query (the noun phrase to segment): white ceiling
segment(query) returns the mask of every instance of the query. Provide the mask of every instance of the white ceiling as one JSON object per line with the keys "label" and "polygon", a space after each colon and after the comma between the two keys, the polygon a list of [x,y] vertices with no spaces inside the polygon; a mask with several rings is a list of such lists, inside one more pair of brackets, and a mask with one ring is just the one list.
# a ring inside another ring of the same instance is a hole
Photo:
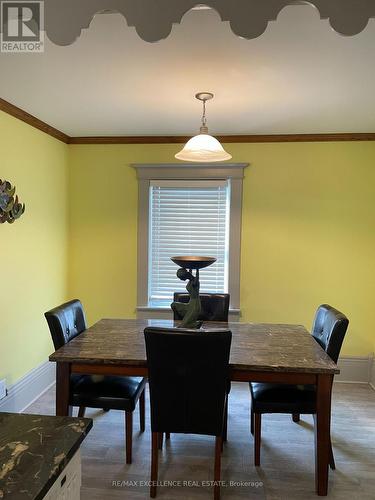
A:
{"label": "white ceiling", "polygon": [[216,98],[207,104],[208,124],[211,134],[326,133],[333,132],[375,132],[375,53],[375,20],[371,20],[363,32],[353,37],[343,37],[332,30],[327,21],[321,21],[315,8],[308,5],[294,5],[284,8],[276,22],[271,22],[263,35],[256,39],[246,40],[237,38],[214,10],[196,10],[188,12],[166,40],[151,44],[140,39],[133,28],[129,28],[121,14],[98,14],[89,27],[73,45],[60,48],[47,40],[45,54],[0,54],[0,96],[71,136],[110,135],[190,135],[199,129],[201,106],[194,98],[196,91],[213,91]]}

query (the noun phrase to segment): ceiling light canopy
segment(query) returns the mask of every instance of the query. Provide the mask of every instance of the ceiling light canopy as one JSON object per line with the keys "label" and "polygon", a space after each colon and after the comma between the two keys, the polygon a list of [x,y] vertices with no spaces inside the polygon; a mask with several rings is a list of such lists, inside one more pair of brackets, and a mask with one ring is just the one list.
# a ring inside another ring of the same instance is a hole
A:
{"label": "ceiling light canopy", "polygon": [[206,116],[206,101],[211,99],[215,96],[211,93],[206,92],[196,93],[195,97],[203,103],[202,123],[199,134],[191,138],[185,145],[182,150],[175,155],[176,158],[180,160],[192,162],[216,162],[228,160],[232,158],[232,156],[224,150],[222,146],[218,140],[212,136],[208,134],[208,130]]}

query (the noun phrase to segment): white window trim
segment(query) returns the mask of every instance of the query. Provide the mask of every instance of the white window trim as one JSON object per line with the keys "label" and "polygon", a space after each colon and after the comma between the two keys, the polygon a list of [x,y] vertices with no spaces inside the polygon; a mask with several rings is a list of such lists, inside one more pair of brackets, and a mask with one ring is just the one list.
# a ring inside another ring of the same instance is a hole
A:
{"label": "white window trim", "polygon": [[240,270],[242,199],[242,189],[244,170],[248,165],[247,163],[199,163],[191,164],[170,163],[166,164],[133,164],[132,167],[136,169],[138,181],[138,240],[137,263],[137,316],[144,318],[171,318],[171,310],[167,308],[148,307],[148,269],[149,229],[149,189],[151,181],[158,180],[186,180],[190,179],[201,180],[206,179],[231,180],[230,214],[229,249],[229,273],[228,290],[231,298],[230,319],[238,319],[240,312]]}

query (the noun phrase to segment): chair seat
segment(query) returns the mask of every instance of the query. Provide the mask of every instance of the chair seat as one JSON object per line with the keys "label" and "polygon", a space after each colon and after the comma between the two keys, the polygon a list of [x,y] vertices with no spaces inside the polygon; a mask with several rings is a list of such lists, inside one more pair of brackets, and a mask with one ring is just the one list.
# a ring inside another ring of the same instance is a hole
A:
{"label": "chair seat", "polygon": [[137,402],[146,382],[144,378],[138,377],[114,376],[88,375],[71,375],[71,404],[75,406],[81,406],[94,408],[113,409],[128,411],[133,412]]}
{"label": "chair seat", "polygon": [[254,412],[259,413],[316,413],[316,391],[314,385],[298,385],[267,383],[250,383],[250,388],[252,400],[252,408]]}
{"label": "chair seat", "polygon": [[70,390],[72,393],[72,389],[83,377],[84,379],[85,375],[75,374],[71,374],[70,379]]}

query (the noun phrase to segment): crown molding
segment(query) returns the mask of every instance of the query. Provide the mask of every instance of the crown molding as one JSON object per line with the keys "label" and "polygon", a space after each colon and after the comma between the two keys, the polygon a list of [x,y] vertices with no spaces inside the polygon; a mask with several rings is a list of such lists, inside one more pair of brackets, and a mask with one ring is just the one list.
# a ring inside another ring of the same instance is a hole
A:
{"label": "crown molding", "polygon": [[[331,142],[354,141],[375,141],[375,133],[323,133],[319,134],[273,134],[261,135],[257,134],[247,135],[214,135],[221,143],[261,143],[284,142]],[[183,144],[192,137],[190,136],[103,136],[89,137],[70,137],[69,144]]]}
{"label": "crown molding", "polygon": [[32,115],[5,100],[0,98],[0,110],[28,124],[37,129],[42,131],[51,136],[67,144],[68,144],[69,140],[69,136]]}
{"label": "crown molding", "polygon": [[[97,136],[71,137],[5,100],[0,97],[0,110],[59,140],[66,144],[73,145],[78,144],[94,145],[117,144],[183,144],[192,137],[190,136],[159,135],[149,136]],[[214,135],[221,143],[272,143],[295,142],[336,142],[359,141],[375,141],[375,133],[325,133],[321,134],[271,134],[263,135],[257,134],[245,135]]]}

